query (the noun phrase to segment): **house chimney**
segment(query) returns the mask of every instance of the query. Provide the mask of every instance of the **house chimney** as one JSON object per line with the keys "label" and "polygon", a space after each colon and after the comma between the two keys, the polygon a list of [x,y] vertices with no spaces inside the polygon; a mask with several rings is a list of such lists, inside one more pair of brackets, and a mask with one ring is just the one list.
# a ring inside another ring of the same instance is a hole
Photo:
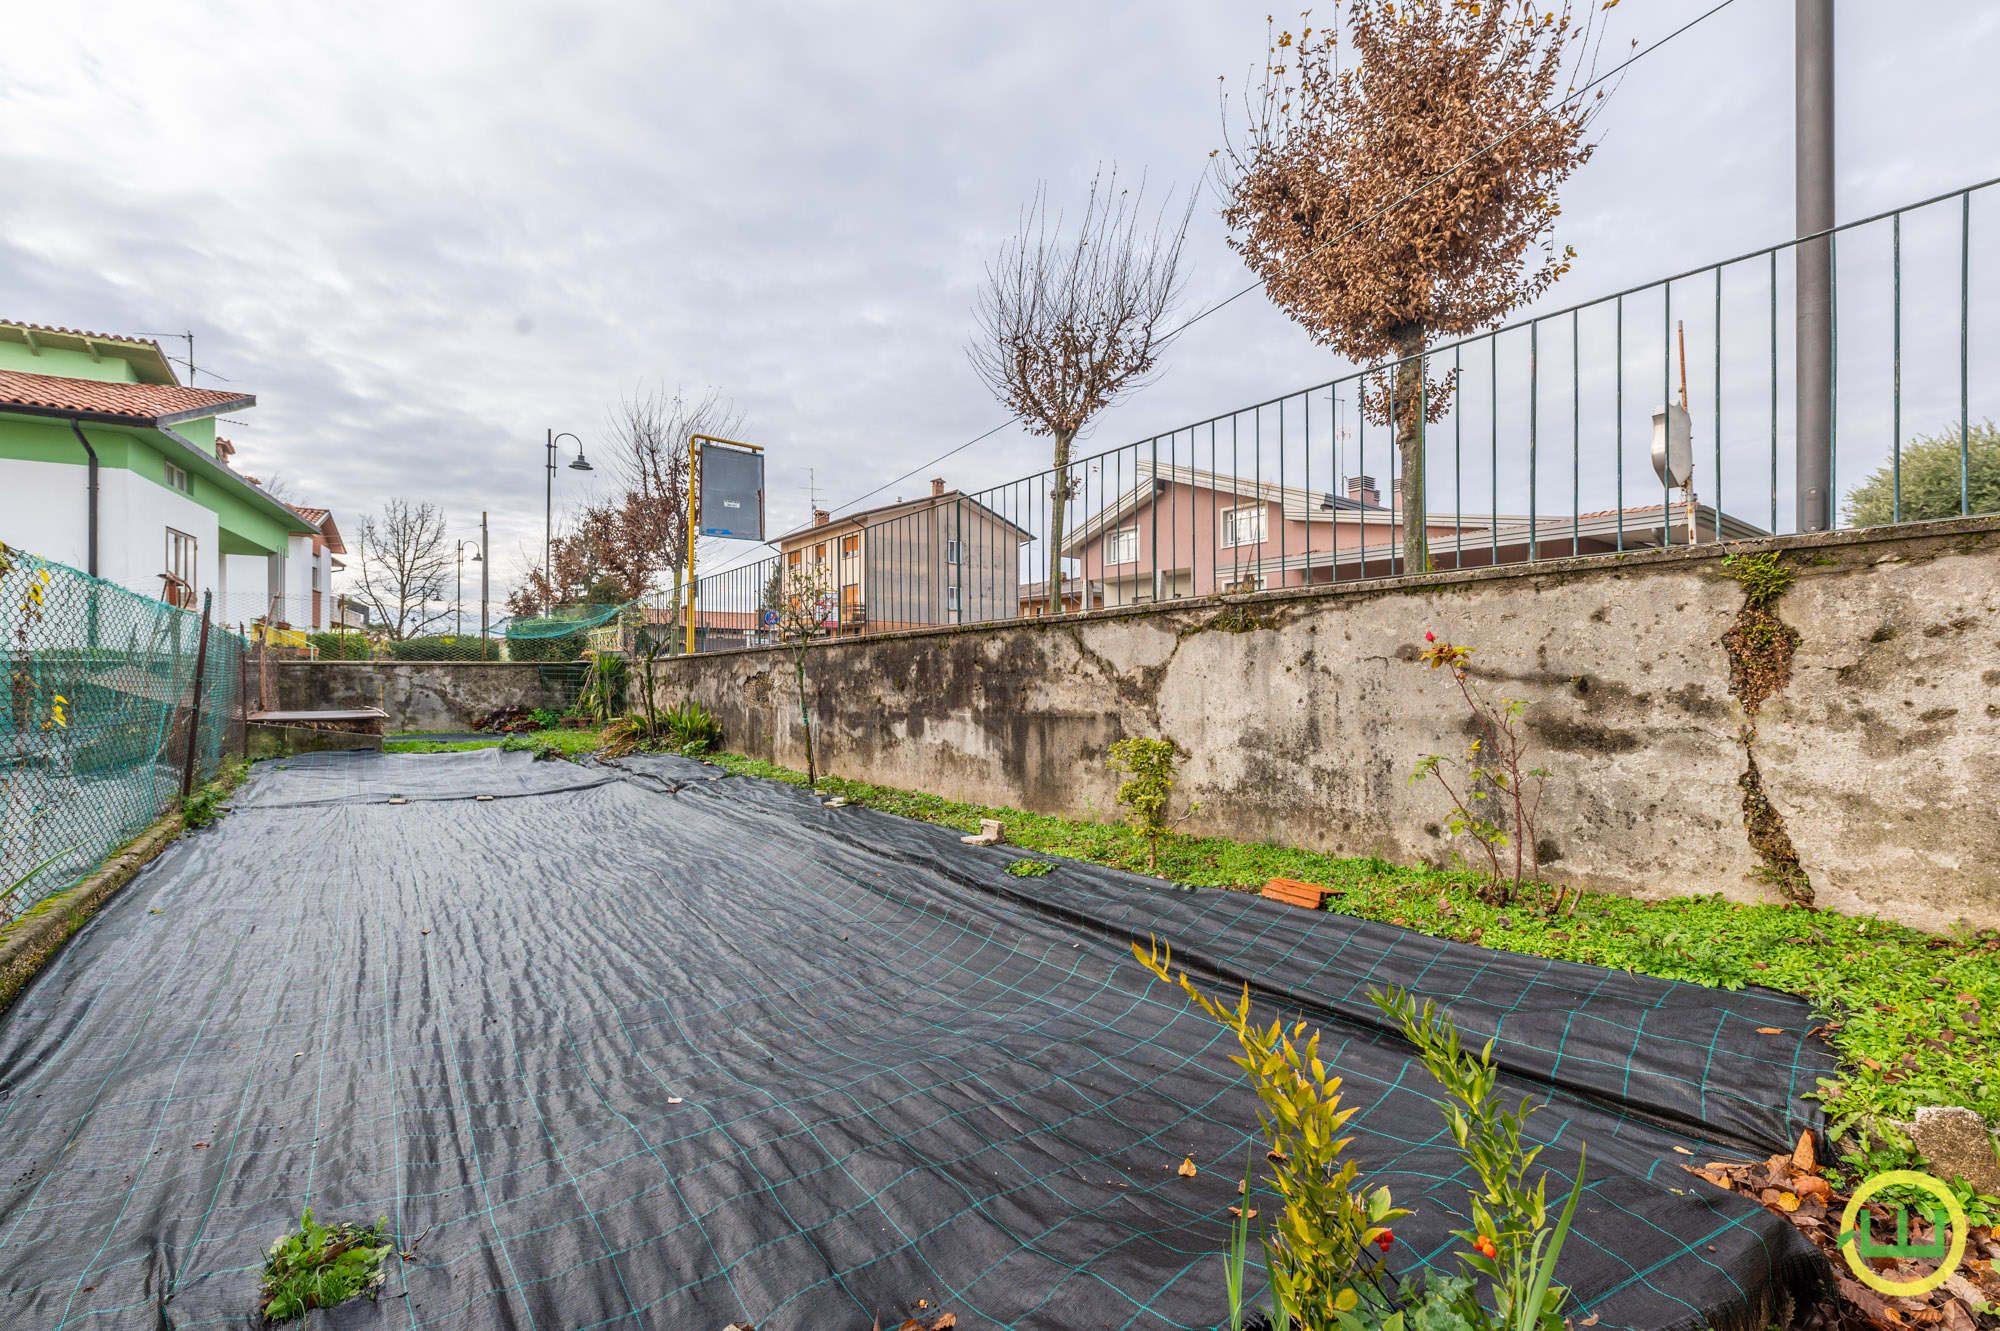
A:
{"label": "house chimney", "polygon": [[821,509],[815,509],[813,512],[813,525],[816,527],[827,525],[830,521],[830,515],[829,511]]}
{"label": "house chimney", "polygon": [[946,481],[942,478],[933,478],[930,483],[931,485],[931,492],[933,497],[940,497],[944,495],[946,486]]}
{"label": "house chimney", "polygon": [[1348,497],[1368,506],[1380,506],[1380,495],[1375,478],[1365,475],[1349,476],[1347,483]]}

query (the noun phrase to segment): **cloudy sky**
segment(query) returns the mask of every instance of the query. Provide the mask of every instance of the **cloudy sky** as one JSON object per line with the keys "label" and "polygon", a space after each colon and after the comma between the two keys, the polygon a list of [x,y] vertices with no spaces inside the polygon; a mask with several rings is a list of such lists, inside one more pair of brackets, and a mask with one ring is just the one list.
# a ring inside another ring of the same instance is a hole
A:
{"label": "cloudy sky", "polygon": [[[438,502],[459,528],[492,511],[498,574],[540,541],[543,430],[572,430],[597,448],[618,397],[658,385],[721,389],[745,413],[747,437],[769,446],[774,521],[802,520],[811,480],[822,503],[837,507],[1004,420],[964,359],[974,287],[1039,180],[1058,202],[1080,199],[1100,163],[1145,176],[1154,195],[1197,188],[1219,132],[1218,75],[1237,87],[1263,54],[1265,10],[1204,0],[965,3],[454,3],[34,5],[8,0],[0,9],[0,316],[119,333],[195,332],[198,363],[261,400],[234,434],[245,466],[350,523],[389,496]],[[1603,149],[1567,188],[1561,234],[1582,256],[1553,299],[1563,304],[1783,238],[1791,224],[1791,0],[1735,0],[1631,70],[1601,123]],[[2000,173],[2000,8],[1984,0],[1839,7],[1839,215],[1845,220]],[[1102,420],[1093,442],[1118,443],[1330,377],[1337,367],[1279,312],[1254,295],[1201,322],[1176,345],[1160,378]],[[1246,282],[1205,193],[1190,234],[1189,312]],[[934,468],[968,489],[1045,466],[1046,444],[1010,429]],[[1611,12],[1611,53],[1649,44],[1711,7],[1715,0],[1626,0]],[[558,501],[585,493],[561,471]]]}

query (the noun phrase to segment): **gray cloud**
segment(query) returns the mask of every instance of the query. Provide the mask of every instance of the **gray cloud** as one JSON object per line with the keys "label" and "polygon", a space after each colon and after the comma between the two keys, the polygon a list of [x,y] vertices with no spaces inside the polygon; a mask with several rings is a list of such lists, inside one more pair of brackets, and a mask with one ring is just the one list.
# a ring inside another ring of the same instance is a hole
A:
{"label": "gray cloud", "polygon": [[[1152,194],[1196,188],[1218,136],[1217,75],[1239,81],[1262,57],[1264,11],[1179,0],[1137,4],[478,4],[114,4],[16,9],[0,52],[1,314],[138,334],[194,328],[200,361],[261,398],[237,438],[249,468],[284,472],[299,495],[350,519],[392,494],[438,501],[461,528],[491,509],[502,555],[539,541],[543,427],[574,430],[595,446],[613,400],[645,383],[715,385],[735,399],[771,453],[776,522],[800,520],[812,467],[823,499],[842,502],[998,423],[962,352],[974,284],[1039,179],[1075,200],[1100,162],[1147,175]],[[1783,237],[1790,224],[1791,5],[1739,0],[1628,74],[1604,123],[1605,147],[1566,192],[1562,234],[1583,256],[1552,300],[1561,304]],[[1928,0],[1923,6],[1842,7],[1841,213],[1852,216],[1994,174],[1996,13],[1976,0]],[[1253,295],[1190,331],[1154,386],[1112,411],[1095,434],[1107,446],[1328,377],[1337,367],[1280,314]],[[1040,466],[1043,444],[1011,429],[941,466],[955,482],[982,486]],[[1207,202],[1192,232],[1191,311],[1245,283]],[[1664,1],[1612,10],[1613,50],[1658,37],[1708,6]]]}

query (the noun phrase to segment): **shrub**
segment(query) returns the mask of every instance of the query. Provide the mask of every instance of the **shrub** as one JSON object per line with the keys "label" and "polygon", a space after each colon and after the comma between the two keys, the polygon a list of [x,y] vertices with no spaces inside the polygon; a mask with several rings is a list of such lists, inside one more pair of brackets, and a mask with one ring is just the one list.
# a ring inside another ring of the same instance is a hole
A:
{"label": "shrub", "polygon": [[1192,804],[1179,820],[1169,821],[1168,810],[1175,781],[1177,757],[1173,742],[1164,739],[1132,738],[1115,742],[1110,749],[1109,764],[1113,770],[1130,776],[1117,789],[1116,802],[1131,809],[1131,821],[1148,843],[1148,872],[1156,872],[1159,843],[1172,834],[1173,824],[1192,816],[1201,806]]}
{"label": "shrub", "polygon": [[318,652],[321,660],[369,660],[372,655],[372,647],[368,638],[359,632],[316,632],[308,635],[307,640]]}
{"label": "shrub", "polygon": [[[1990,420],[1967,431],[1962,458],[1960,431],[1953,429],[1932,435],[1915,437],[1900,449],[1900,520],[1905,522],[1960,516],[1961,482],[1965,481],[1968,514],[2000,512],[2000,429]],[[1893,463],[1884,465],[1848,495],[1847,521],[1850,526],[1880,525],[1898,521],[1896,468]]]}
{"label": "shrub", "polygon": [[515,662],[567,662],[577,660],[583,656],[587,635],[580,632],[546,637],[508,637],[507,642],[508,659]]}
{"label": "shrub", "polygon": [[476,636],[431,635],[389,641],[386,645],[391,658],[400,661],[459,661],[480,659],[482,641]]}
{"label": "shrub", "polygon": [[1395,1208],[1386,1187],[1364,1193],[1356,1190],[1357,1163],[1342,1156],[1350,1140],[1341,1131],[1355,1110],[1341,1108],[1341,1078],[1329,1075],[1318,1053],[1318,1031],[1300,1045],[1304,1022],[1287,1032],[1278,1021],[1264,1028],[1252,1021],[1248,984],[1233,1009],[1208,998],[1182,973],[1177,982],[1170,974],[1172,951],[1155,940],[1150,954],[1133,942],[1134,956],[1151,973],[1183,989],[1193,1004],[1235,1034],[1244,1052],[1231,1058],[1250,1078],[1260,1101],[1259,1118],[1270,1149],[1265,1153],[1286,1208],[1265,1240],[1267,1265],[1275,1294],[1284,1312],[1313,1329],[1337,1327],[1339,1316],[1365,1303],[1382,1310],[1391,1302],[1382,1285],[1385,1254],[1393,1239],[1388,1222],[1409,1212]]}
{"label": "shrub", "polygon": [[601,653],[593,657],[573,710],[575,714],[585,717],[600,725],[607,724],[624,711],[626,687],[629,671],[623,656],[609,653]]}

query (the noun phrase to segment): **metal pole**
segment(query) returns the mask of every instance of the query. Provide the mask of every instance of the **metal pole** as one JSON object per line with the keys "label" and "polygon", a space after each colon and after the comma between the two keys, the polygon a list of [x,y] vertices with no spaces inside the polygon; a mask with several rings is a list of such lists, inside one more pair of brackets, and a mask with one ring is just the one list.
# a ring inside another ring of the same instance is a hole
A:
{"label": "metal pole", "polygon": [[546,455],[545,460],[546,482],[545,511],[545,587],[551,602],[546,610],[553,612],[554,591],[552,577],[552,492],[555,467],[554,432],[550,426],[546,431]]}
{"label": "metal pole", "polygon": [[203,611],[198,640],[197,659],[191,689],[191,702],[186,754],[180,792],[181,801],[184,806],[191,794],[194,775],[200,756],[200,716],[213,591],[205,589]]}
{"label": "metal pole", "polygon": [[488,650],[487,643],[489,630],[488,609],[488,569],[490,565],[490,555],[487,548],[488,538],[488,528],[487,513],[482,510],[481,523],[480,554],[481,558],[481,615],[480,619],[482,643],[482,660],[486,659]]}
{"label": "metal pole", "polygon": [[[1827,530],[1831,524],[1832,275],[1829,240],[1824,235],[1796,246],[1796,495],[1798,528],[1801,532]],[[1798,235],[1810,235],[1834,226],[1834,0],[1796,0],[1795,19],[1796,218]]]}
{"label": "metal pole", "polygon": [[694,603],[695,544],[697,503],[696,496],[699,482],[698,465],[698,441],[691,437],[689,447],[690,453],[687,485],[688,507],[686,538],[687,560],[687,579],[685,653],[692,655],[695,649]]}

